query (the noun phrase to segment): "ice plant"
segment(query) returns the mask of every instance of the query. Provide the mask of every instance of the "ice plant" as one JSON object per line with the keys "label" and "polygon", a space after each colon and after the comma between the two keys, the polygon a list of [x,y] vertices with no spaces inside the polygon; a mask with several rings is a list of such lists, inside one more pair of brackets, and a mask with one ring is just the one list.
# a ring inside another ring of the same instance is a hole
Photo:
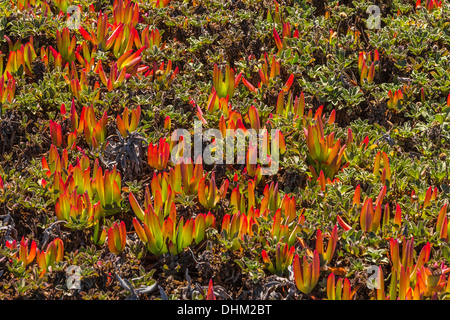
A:
{"label": "ice plant", "polygon": [[121,221],[119,225],[116,221],[108,231],[108,237],[107,239],[109,251],[117,255],[121,253],[122,253],[125,248],[126,244],[126,230],[124,221]]}
{"label": "ice plant", "polygon": [[275,7],[274,16],[272,19],[271,8],[268,9],[267,14],[267,21],[272,23],[273,22],[277,23],[277,24],[281,23],[281,17],[280,10],[278,2],[274,0],[273,3],[274,1]]}
{"label": "ice plant", "polygon": [[275,40],[276,45],[278,49],[278,52],[282,50],[283,48],[283,43],[276,29],[274,27],[273,29],[273,33]]}
{"label": "ice plant", "polygon": [[448,222],[447,213],[447,209],[448,205],[446,202],[441,208],[439,212],[436,224],[436,230],[439,234],[440,239],[442,239],[447,242],[449,242],[450,226]]}
{"label": "ice plant", "polygon": [[287,224],[282,224],[281,211],[281,209],[278,209],[273,216],[273,222],[271,231],[271,235],[274,240],[282,242],[287,243],[290,245],[293,245],[295,241],[295,233],[292,238],[289,233],[289,225]]}
{"label": "ice plant", "polygon": [[288,92],[290,89],[293,83],[294,79],[294,74],[291,74],[285,84],[282,89],[284,92]]}
{"label": "ice plant", "polygon": [[254,93],[258,93],[258,88],[257,88],[253,85],[247,80],[243,77],[242,76],[242,81],[245,86],[252,92]]}
{"label": "ice plant", "polygon": [[399,274],[402,267],[411,277],[415,277],[416,270],[420,269],[420,268],[427,263],[430,257],[431,249],[431,245],[429,242],[423,247],[418,256],[416,264],[414,264],[414,239],[413,237],[409,240],[403,239],[402,251],[400,256],[399,245],[398,240],[391,238],[390,243],[390,247],[389,252],[392,265],[392,270],[398,274]]}
{"label": "ice plant", "polygon": [[[283,214],[285,222],[289,224],[297,218],[296,205],[296,201],[295,196],[290,196],[286,193],[282,200],[280,205],[280,209]],[[250,191],[250,185],[249,187],[249,193]]]}
{"label": "ice plant", "polygon": [[403,100],[403,94],[401,90],[400,89],[392,93],[391,89],[390,91],[389,89],[388,95],[389,99],[387,102],[388,109],[389,108],[396,108],[400,100]]}
{"label": "ice plant", "polygon": [[429,242],[427,242],[422,248],[417,259],[416,265],[416,269],[419,268],[424,265],[429,261],[431,250],[431,243]]}
{"label": "ice plant", "polygon": [[361,85],[366,81],[369,84],[373,82],[375,71],[375,64],[373,61],[369,68],[365,64],[363,65],[360,77],[360,81]]}
{"label": "ice plant", "polygon": [[170,146],[168,142],[167,143],[165,138],[161,138],[158,145],[151,143],[148,148],[148,164],[157,170],[162,170],[166,168],[170,157]]}
{"label": "ice plant", "polygon": [[225,71],[225,79],[222,78],[222,73],[220,68],[215,63],[213,71],[213,85],[216,91],[219,98],[223,98],[229,96],[229,99],[233,97],[235,89],[239,83],[240,79],[242,75],[240,72],[235,78],[235,73],[233,69],[228,65],[226,66]]}
{"label": "ice plant", "polygon": [[3,37],[6,41],[8,44],[8,48],[9,52],[18,50],[21,47],[22,43],[20,40],[17,40],[14,44],[13,42],[7,35],[3,35]]}
{"label": "ice plant", "polygon": [[322,255],[324,261],[328,264],[330,263],[334,255],[334,254],[336,247],[338,238],[337,231],[337,225],[335,225],[329,237],[329,239],[326,251],[325,252],[323,241],[322,231],[319,229],[317,230],[316,243],[316,249],[319,254]]}
{"label": "ice plant", "polygon": [[109,92],[117,88],[122,84],[125,79],[126,73],[126,69],[124,68],[119,71],[116,63],[113,64],[110,69],[110,74],[108,79],[106,76],[106,74],[103,69],[101,60],[100,59],[99,63],[96,68],[97,72],[98,73],[103,84],[107,87],[108,91]]}
{"label": "ice plant", "polygon": [[357,208],[360,205],[361,201],[361,185],[360,187],[359,183],[355,189],[355,190],[353,198],[352,206],[353,208],[356,204]]}
{"label": "ice plant", "polygon": [[249,121],[252,129],[256,131],[258,133],[261,127],[261,126],[259,114],[257,108],[253,106],[252,105],[249,109],[248,114]]}
{"label": "ice plant", "polygon": [[100,201],[103,211],[113,213],[118,210],[120,210],[122,200],[121,195],[121,175],[114,166],[112,170],[105,170],[104,175],[102,168],[98,164],[98,160],[97,158],[94,164],[93,175],[91,181],[92,190],[94,194],[94,201]]}
{"label": "ice plant", "polygon": [[76,159],[76,165],[68,164],[68,158],[67,149],[62,150],[62,156],[60,157],[55,146],[51,145],[49,160],[42,158],[42,165],[48,177],[54,179],[50,185],[45,182],[45,187],[50,190],[55,203],[55,212],[59,220],[68,221],[67,227],[78,229],[89,227],[99,219],[103,213],[108,214],[115,213],[121,206],[122,201],[121,196],[121,178],[120,174],[116,169],[103,171],[99,164],[98,159],[94,162],[94,166],[92,172],[89,163],[89,159],[85,156]]}
{"label": "ice plant", "polygon": [[429,267],[421,266],[417,271],[417,283],[420,289],[420,292],[426,297],[432,296],[434,293],[442,291],[446,285],[446,273],[450,272],[450,268],[446,268],[443,262],[439,267],[437,262],[432,266],[431,271]]}
{"label": "ice plant", "polygon": [[314,249],[313,257],[313,261],[309,264],[305,255],[301,261],[297,253],[293,260],[293,267],[294,277],[295,283],[298,289],[305,294],[309,294],[314,288],[317,284],[319,279],[320,273],[320,262],[319,253]]}
{"label": "ice plant", "polygon": [[411,276],[409,272],[409,270],[405,270],[405,269],[402,265],[400,268],[400,272],[398,276],[399,280],[398,295],[398,299],[401,300],[406,300],[407,298],[408,292],[410,291],[411,287]]}
{"label": "ice plant", "polygon": [[371,52],[367,53],[361,52],[359,53],[358,62],[358,67],[360,74],[360,81],[361,85],[365,82],[370,83],[368,84],[372,83],[375,75],[375,71],[379,68],[379,54],[377,50],[375,50],[372,59],[372,54]]}
{"label": "ice plant", "polygon": [[376,292],[377,300],[385,300],[387,299],[385,291],[384,279],[382,267],[380,265],[378,268],[377,276],[375,280],[376,284]]}
{"label": "ice plant", "polygon": [[352,296],[351,291],[351,286],[350,281],[346,278],[339,278],[336,284],[335,277],[335,276],[332,272],[328,277],[327,282],[327,296],[328,300],[351,300]]}
{"label": "ice plant", "polygon": [[402,223],[401,208],[399,204],[396,205],[396,210],[394,220],[394,224],[395,224],[399,227],[400,227]]}
{"label": "ice plant", "polygon": [[51,145],[48,160],[44,157],[41,159],[43,169],[48,177],[50,177],[56,172],[60,172],[60,174],[63,170],[67,170],[68,164],[68,154],[66,149],[62,150],[62,154],[60,157],[58,151],[55,145]]}
{"label": "ice plant", "polygon": [[12,7],[17,9],[21,12],[32,7],[36,5],[36,0],[11,0],[10,2],[12,6]]}
{"label": "ice plant", "polygon": [[228,245],[229,249],[233,250],[237,250],[241,249],[241,245],[240,240],[242,240],[245,235],[253,235],[252,227],[256,222],[254,218],[246,215],[247,214],[239,212],[231,215],[226,214],[223,218],[221,230],[221,234],[225,240],[229,241],[230,244]]}
{"label": "ice plant", "polygon": [[174,169],[170,169],[170,179],[172,187],[175,191],[184,195],[189,195],[191,194],[198,195],[198,186],[200,181],[204,175],[202,160],[200,155],[194,165],[191,158],[190,160],[185,162],[184,160],[180,159],[180,161],[175,165]]}
{"label": "ice plant", "polygon": [[[175,193],[172,188],[171,183],[169,179],[169,175],[165,172],[156,174],[155,171],[153,178],[151,182],[151,188],[155,206],[155,210],[157,211],[161,208],[163,208],[164,216],[169,215],[174,205],[173,203],[175,198]],[[146,187],[146,194],[148,193],[148,189]]]}
{"label": "ice plant", "polygon": [[139,21],[139,4],[128,0],[115,0],[113,6],[113,18],[114,24],[122,24],[136,26]]}
{"label": "ice plant", "polygon": [[126,106],[123,112],[122,117],[118,114],[116,120],[117,128],[122,136],[122,137],[127,138],[128,134],[133,132],[136,130],[139,123],[141,111],[141,107],[139,105],[136,109],[132,110],[131,114],[131,118],[129,120],[128,109]]}
{"label": "ice plant", "polygon": [[[432,268],[433,272],[428,267],[422,266],[412,273],[408,272],[408,270],[402,266],[399,275],[393,273],[391,277],[390,296],[388,297],[392,300],[421,300],[425,297],[433,296],[432,300],[437,297],[437,293],[442,291],[445,286],[445,275],[450,269],[445,267],[443,264],[439,267],[436,262]],[[397,284],[397,280],[399,280],[399,284]],[[412,285],[415,283],[414,288]],[[398,294],[397,291],[397,286],[398,288]]]}
{"label": "ice plant", "polygon": [[83,107],[80,117],[78,129],[77,130],[79,134],[84,133],[84,136],[87,143],[94,148],[102,146],[106,139],[106,126],[108,120],[106,110],[103,114],[99,121],[97,121],[94,109],[92,104],[90,107]]}
{"label": "ice plant", "polygon": [[216,207],[219,202],[225,195],[228,188],[229,182],[227,179],[224,180],[220,188],[217,188],[215,180],[215,174],[213,171],[210,179],[207,179],[207,174],[200,179],[198,187],[198,199],[200,203],[207,209],[212,209]]}
{"label": "ice plant", "polygon": [[375,206],[380,206],[381,208],[381,204],[382,204],[387,191],[387,186],[384,185],[381,189],[376,200],[375,201]]}
{"label": "ice plant", "polygon": [[167,7],[170,2],[170,0],[152,0],[153,6],[155,8],[162,8]]}
{"label": "ice plant", "polygon": [[283,23],[283,28],[282,32],[284,39],[293,37],[295,38],[299,38],[299,35],[298,30],[297,28],[292,36],[291,31],[291,26],[289,22],[285,22],[287,23]]}
{"label": "ice plant", "polygon": [[174,203],[172,202],[168,210],[163,207],[162,198],[158,190],[156,190],[154,200],[152,205],[150,192],[147,186],[145,193],[144,206],[143,210],[132,193],[128,196],[132,208],[138,219],[143,222],[143,226],[136,218],[132,222],[139,237],[146,245],[148,251],[156,255],[160,255],[169,252],[172,254],[178,254],[186,247],[190,245],[194,242],[198,244],[204,237],[206,229],[215,224],[215,218],[211,213],[205,214],[199,214],[194,218],[187,220],[185,224],[183,217],[179,221],[177,226],[176,221],[176,208]]}
{"label": "ice plant", "polygon": [[[292,247],[297,239],[297,236],[301,229],[300,226],[303,222],[304,217],[301,213],[297,220],[290,223],[285,215],[282,216],[282,210],[280,207],[273,216],[273,222],[271,232],[272,240],[287,244]],[[261,216],[259,212],[254,212],[251,206],[249,212],[249,216],[254,216],[256,217]],[[262,216],[267,220],[267,210]]]}
{"label": "ice plant", "polygon": [[364,203],[361,210],[360,217],[360,221],[361,229],[365,232],[377,232],[380,226],[382,215],[382,203],[388,187],[384,186],[381,189],[379,194],[374,205],[372,198],[365,199]]}
{"label": "ice plant", "polygon": [[69,28],[65,27],[61,32],[58,29],[56,32],[56,37],[57,45],[58,53],[50,46],[50,50],[54,53],[55,56],[59,53],[62,59],[62,66],[66,63],[70,63],[76,59],[75,55],[76,45],[76,39],[75,35],[70,38],[70,34]]}
{"label": "ice plant", "polygon": [[85,119],[82,112],[81,117],[81,121],[84,121],[84,134],[87,142],[95,148],[100,147],[106,141],[106,136],[107,114],[105,110],[103,114],[99,121],[95,122],[94,119],[94,115],[92,106],[91,104],[90,112],[85,113],[86,117]]}
{"label": "ice plant", "polygon": [[318,184],[321,188],[320,190],[325,193],[327,189],[327,185],[332,185],[339,181],[340,180],[336,178],[332,180],[329,178],[325,178],[325,176],[322,170],[321,170],[319,174],[319,176],[317,180]]}
{"label": "ice plant", "polygon": [[166,216],[170,216],[174,220],[176,211],[175,205],[171,205],[173,206],[168,211],[164,210],[164,205],[161,194],[157,189],[152,203],[151,197],[151,193],[147,185],[145,189],[144,205],[144,209],[142,209],[138,202],[133,193],[129,193],[129,201],[132,208],[138,219],[148,224],[149,222],[150,213],[156,214],[162,221]]}
{"label": "ice plant", "polygon": [[55,205],[55,210],[56,216],[59,220],[68,222],[67,227],[75,229],[82,229],[91,225],[95,217],[100,217],[101,213],[101,204],[99,200],[96,204],[92,204],[87,191],[83,194],[77,194],[77,190],[73,190],[71,193],[65,192],[60,196],[58,198]]}
{"label": "ice plant", "polygon": [[164,43],[161,47],[161,38],[159,30],[157,28],[153,29],[150,30],[148,26],[141,32],[141,38],[135,39],[135,44],[137,41],[136,47],[139,49],[143,46],[147,47],[145,48],[153,49],[154,47],[159,48],[164,46]]}
{"label": "ice plant", "polygon": [[280,75],[280,64],[277,60],[275,55],[272,56],[270,67],[270,73],[268,68],[268,57],[266,52],[263,57],[264,57],[262,65],[258,72],[261,80],[256,87],[252,85],[249,81],[242,77],[243,84],[252,92],[256,93],[261,92],[264,86],[269,87],[276,77]]}
{"label": "ice plant", "polygon": [[[255,195],[255,191],[256,185],[254,180],[249,179],[247,185],[246,192],[244,191],[245,185],[239,183],[232,191],[230,197],[230,206],[232,210],[232,213],[243,212],[248,214],[251,208],[254,208],[256,204]],[[294,205],[295,207],[295,202]]]}
{"label": "ice plant", "polygon": [[425,194],[423,203],[422,208],[423,210],[431,205],[431,201],[433,201],[437,199],[438,191],[436,186],[434,189],[430,186],[427,190]]}
{"label": "ice plant", "polygon": [[[13,77],[9,72],[6,72],[6,75],[1,75],[0,78],[0,103],[4,105],[7,101],[10,102],[14,99],[16,86],[16,82]],[[0,107],[0,114],[1,112],[1,105]]]}
{"label": "ice plant", "polygon": [[170,116],[166,116],[166,117],[164,121],[164,129],[169,130],[170,132],[171,126],[171,120]]}
{"label": "ice plant", "polygon": [[261,169],[262,171],[261,167],[257,162],[257,146],[256,146],[251,143],[250,142],[246,156],[246,172],[250,177],[255,179],[258,183],[260,181],[262,174]]}
{"label": "ice plant", "polygon": [[210,279],[207,292],[206,299],[207,300],[216,300],[216,298],[214,294],[213,286],[213,282],[212,279]]}
{"label": "ice plant", "polygon": [[65,13],[66,13],[69,6],[71,2],[67,0],[53,0],[53,2],[57,8]]}
{"label": "ice plant", "polygon": [[[442,1],[432,0],[426,0],[425,5],[426,10],[430,12],[434,9],[437,9],[442,7]],[[420,5],[421,7],[421,0],[417,0],[415,7],[417,9]]]}
{"label": "ice plant", "polygon": [[[285,46],[286,48],[286,39],[291,38],[291,28],[289,22],[285,23],[283,23],[283,27],[282,32],[283,39],[282,40],[280,36],[275,28],[273,28],[273,34],[278,51],[278,52],[282,51]],[[299,34],[298,30],[296,30],[293,36],[293,37],[298,38]]]}
{"label": "ice plant", "polygon": [[147,48],[144,46],[134,52],[134,54],[132,49],[125,52],[118,57],[117,63],[117,67],[119,71],[122,71],[122,69],[126,69],[126,71],[130,74],[134,76],[138,73],[142,73],[143,71],[148,69],[148,67],[146,67],[139,69],[139,64],[142,59],[141,52]]}
{"label": "ice plant", "polygon": [[360,222],[361,228],[364,232],[368,232],[372,231],[372,227],[374,220],[374,213],[373,202],[371,198],[367,198],[361,210],[360,217]]}
{"label": "ice plant", "polygon": [[309,152],[307,156],[307,162],[311,165],[309,166],[314,178],[317,180],[319,171],[324,171],[325,178],[333,179],[334,175],[340,170],[342,157],[346,147],[345,143],[341,148],[340,138],[335,142],[334,132],[325,137],[321,116],[317,117],[316,124],[313,125],[309,124],[304,130],[307,145]]}
{"label": "ice plant", "polygon": [[106,13],[100,12],[98,18],[96,26],[96,30],[94,30],[90,33],[80,26],[79,30],[84,39],[91,42],[94,45],[99,47],[97,48],[107,52],[112,46],[113,46],[114,42],[118,35],[120,25],[117,25],[109,36],[108,35],[109,26],[108,23],[108,17]]}
{"label": "ice plant", "polygon": [[400,272],[402,266],[408,269],[408,270],[413,267],[414,242],[413,238],[409,240],[404,239],[402,250],[402,256],[400,257],[399,253],[399,249],[398,240],[391,238],[390,243],[390,255],[392,263],[392,269],[398,272]]}
{"label": "ice plant", "polygon": [[383,159],[383,170],[381,176],[381,180],[383,184],[386,184],[386,181],[391,181],[391,177],[392,175],[389,163],[389,159],[387,154],[383,151],[378,151],[375,160],[373,173],[375,176],[379,176],[380,167],[381,163],[381,159]]}
{"label": "ice plant", "polygon": [[[86,69],[89,70],[91,69],[91,65],[86,61],[85,68],[80,71],[80,75],[78,77],[78,72],[73,61],[71,64],[68,72],[68,76],[63,76],[69,86],[71,91],[78,101],[84,99],[86,93],[88,95],[89,95],[97,90],[101,86],[97,80],[91,88],[88,81],[88,77],[86,73]],[[98,90],[93,99],[94,101],[98,100],[100,95]],[[81,94],[84,90],[85,94]],[[92,60],[93,65],[94,60]]]}
{"label": "ice plant", "polygon": [[263,199],[261,200],[260,211],[263,212],[267,210],[270,212],[275,213],[278,208],[279,208],[280,200],[280,196],[278,190],[278,183],[272,182],[270,184],[266,184],[266,185],[263,192]]}
{"label": "ice plant", "polygon": [[283,275],[287,273],[288,268],[291,264],[294,256],[294,250],[295,250],[294,246],[289,247],[289,246],[286,242],[283,246],[281,243],[278,243],[276,248],[275,261],[275,266],[264,249],[262,251],[262,258],[269,271],[273,274]]}
{"label": "ice plant", "polygon": [[[243,212],[247,213],[246,203],[244,194],[241,192],[242,186],[241,188],[239,184],[238,186],[233,189],[230,196],[230,208],[232,209],[232,213]],[[249,180],[252,181],[254,180]]]}
{"label": "ice plant", "polygon": [[114,56],[118,59],[126,52],[132,51],[134,43],[139,41],[139,35],[137,31],[133,26],[120,24],[119,25],[116,30],[115,34],[118,34],[114,40],[113,50]]}
{"label": "ice plant", "polygon": [[382,228],[384,233],[387,229],[388,224],[389,226],[390,220],[390,210],[389,205],[390,204],[386,203],[384,208],[382,220]]}
{"label": "ice plant", "polygon": [[139,237],[146,245],[148,251],[156,255],[160,255],[168,252],[174,255],[179,254],[185,248],[194,242],[198,244],[204,237],[206,229],[214,223],[214,218],[211,213],[205,214],[199,214],[194,218],[189,219],[184,224],[184,218],[181,218],[178,223],[174,220],[175,216],[170,217],[163,219],[153,212],[148,212],[144,220],[148,221],[141,225],[135,217],[133,220],[133,225]]}
{"label": "ice plant", "polygon": [[[26,241],[23,236],[20,242],[19,253],[19,255],[18,260],[22,262],[24,266],[26,266],[33,262],[34,259],[36,255],[36,249],[37,247],[35,241],[32,241],[31,244],[30,249],[28,249],[28,238]],[[6,246],[11,249],[17,249],[17,244],[16,240],[12,241],[13,242],[6,241]],[[16,258],[16,253],[14,253],[12,258]]]}
{"label": "ice plant", "polygon": [[59,123],[55,122],[52,120],[50,120],[50,126],[49,124],[50,129],[50,133],[53,145],[54,145],[57,147],[61,147],[63,142],[62,140],[63,140],[61,125]]}
{"label": "ice plant", "polygon": [[38,251],[36,259],[38,264],[41,269],[40,277],[43,277],[46,273],[48,271],[53,267],[54,267],[55,263],[61,262],[63,260],[64,250],[64,242],[59,238],[55,238],[52,242],[48,244],[46,251]]}
{"label": "ice plant", "polygon": [[226,126],[223,126],[225,121],[225,120],[222,116],[220,121],[223,123],[219,123],[219,128],[224,136],[226,136],[226,131],[223,130],[226,129],[230,129],[230,134],[234,137],[239,134],[245,134],[248,132],[245,126],[244,125],[244,120],[240,112],[234,110],[232,111],[231,111],[227,120],[226,121]]}
{"label": "ice plant", "polygon": [[149,77],[153,81],[157,82],[161,88],[168,88],[169,86],[174,80],[179,72],[179,68],[177,67],[172,71],[172,62],[173,61],[169,60],[166,67],[164,67],[164,60],[158,68],[155,60],[153,64],[153,68],[149,68],[144,74],[145,77]]}
{"label": "ice plant", "polygon": [[76,111],[75,99],[73,98],[71,103],[70,114],[68,117],[69,117],[71,127],[70,125],[70,127],[73,132],[77,130],[78,128],[79,120],[77,110]]}
{"label": "ice plant", "polygon": [[[384,283],[384,279],[383,272],[380,265],[378,271],[378,276],[376,280],[378,284],[376,292],[377,296],[377,300],[404,300],[412,295],[411,286],[411,280],[409,272],[405,272],[405,268],[402,266],[400,271],[398,272],[395,271],[391,272],[389,290],[388,295],[386,295]],[[398,282],[400,279],[400,285]]]}
{"label": "ice plant", "polygon": [[[23,44],[16,50],[10,51],[4,72],[1,65],[0,67],[0,75],[5,74],[7,72],[17,74],[22,72],[28,75],[28,76],[32,76],[33,72],[33,69],[31,65],[34,60],[37,56],[33,44],[33,36],[31,36],[30,41],[24,45]],[[2,62],[0,57],[0,59],[0,65]]]}
{"label": "ice plant", "polygon": [[223,97],[224,98],[219,98],[216,91],[214,87],[213,86],[212,91],[208,99],[207,106],[207,108],[208,112],[213,113],[217,110],[221,110],[225,117],[228,118],[230,114],[231,110],[231,106],[229,103],[229,96]]}
{"label": "ice plant", "polygon": [[294,114],[295,117],[303,117],[305,105],[304,92],[301,93],[300,97],[296,96],[293,99],[293,93],[288,94],[288,99],[286,103],[284,103],[284,95],[285,91],[281,90],[278,95],[276,109],[276,114],[280,114],[287,118],[290,113]]}
{"label": "ice plant", "polygon": [[91,238],[92,242],[98,245],[103,246],[107,238],[107,233],[105,228],[102,229],[101,234],[100,231],[100,221],[101,215],[95,215],[96,213],[94,212],[94,219],[93,226],[94,230],[92,235]]}

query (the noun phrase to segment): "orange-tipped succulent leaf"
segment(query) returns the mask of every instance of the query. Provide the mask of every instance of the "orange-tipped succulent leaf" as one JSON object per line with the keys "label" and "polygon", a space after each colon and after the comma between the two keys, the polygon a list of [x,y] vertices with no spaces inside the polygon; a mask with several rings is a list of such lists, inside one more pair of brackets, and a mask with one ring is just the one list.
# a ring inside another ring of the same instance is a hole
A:
{"label": "orange-tipped succulent leaf", "polygon": [[126,243],[126,230],[124,221],[121,221],[120,224],[114,223],[108,232],[108,247],[111,253],[118,254],[119,254],[124,250]]}
{"label": "orange-tipped succulent leaf", "polygon": [[305,294],[309,294],[314,288],[317,284],[320,274],[320,264],[319,253],[314,249],[313,260],[311,263],[308,263],[306,256],[303,256],[303,259],[301,261],[298,255],[295,255],[293,262],[293,267],[295,283],[298,289]]}

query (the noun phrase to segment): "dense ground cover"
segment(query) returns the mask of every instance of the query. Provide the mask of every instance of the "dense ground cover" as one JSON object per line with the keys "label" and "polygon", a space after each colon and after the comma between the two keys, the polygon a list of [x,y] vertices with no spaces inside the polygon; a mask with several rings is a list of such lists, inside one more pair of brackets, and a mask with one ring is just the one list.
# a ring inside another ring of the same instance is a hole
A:
{"label": "dense ground cover", "polygon": [[[450,291],[450,225],[447,214],[449,188],[450,38],[449,4],[439,1],[267,1],[169,0],[147,1],[10,0],[0,2],[0,183],[0,299],[10,299],[448,299]],[[220,152],[220,139],[203,138],[200,159],[195,152],[194,130],[200,122],[203,130],[217,129],[214,133],[267,131],[265,145],[271,154],[252,162],[261,148],[252,145]],[[194,164],[172,161],[169,154],[189,150]],[[178,129],[185,129],[194,139],[175,141],[172,135]],[[278,169],[267,175],[268,158]],[[226,162],[244,150],[242,161]],[[208,153],[223,161],[211,162]]]}

